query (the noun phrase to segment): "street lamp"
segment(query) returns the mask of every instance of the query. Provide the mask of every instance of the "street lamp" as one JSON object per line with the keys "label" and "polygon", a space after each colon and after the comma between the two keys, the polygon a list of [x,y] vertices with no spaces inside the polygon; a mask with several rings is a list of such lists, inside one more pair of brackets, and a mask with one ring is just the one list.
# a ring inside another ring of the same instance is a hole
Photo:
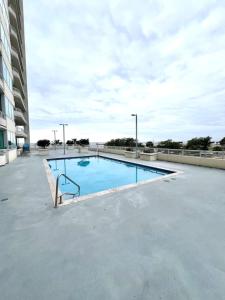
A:
{"label": "street lamp", "polygon": [[64,156],[65,154],[65,126],[68,126],[68,124],[64,123],[58,125],[64,126],[63,127],[63,136],[64,150]]}
{"label": "street lamp", "polygon": [[52,130],[54,134],[54,139],[55,149],[56,151],[56,134],[57,130]]}
{"label": "street lamp", "polygon": [[137,133],[138,135],[137,130],[137,114],[132,114],[130,115],[135,117],[136,129],[136,158],[138,158],[138,142]]}

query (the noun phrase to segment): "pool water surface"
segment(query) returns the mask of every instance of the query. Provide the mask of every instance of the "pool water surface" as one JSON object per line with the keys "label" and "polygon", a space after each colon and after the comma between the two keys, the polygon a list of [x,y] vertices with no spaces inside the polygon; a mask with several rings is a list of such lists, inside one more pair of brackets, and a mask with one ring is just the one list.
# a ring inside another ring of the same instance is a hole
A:
{"label": "pool water surface", "polygon": [[[86,157],[82,157],[50,160],[47,161],[55,178],[62,173],[66,175],[74,181],[80,186],[80,195],[86,195],[111,189],[152,179],[157,178],[173,173],[172,171],[145,166],[100,156],[90,156]],[[77,188],[65,178],[61,177],[59,181],[59,187],[62,193],[68,192],[73,193]]]}

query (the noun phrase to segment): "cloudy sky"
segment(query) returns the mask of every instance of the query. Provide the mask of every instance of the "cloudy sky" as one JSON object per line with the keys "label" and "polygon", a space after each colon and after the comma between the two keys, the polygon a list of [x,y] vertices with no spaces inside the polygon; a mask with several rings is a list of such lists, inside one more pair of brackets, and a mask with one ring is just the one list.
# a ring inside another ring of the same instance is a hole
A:
{"label": "cloudy sky", "polygon": [[67,138],[88,138],[92,141],[105,141],[112,138],[134,136],[135,124],[130,114],[137,113],[139,120],[139,139],[143,141],[150,140],[156,141],[169,138],[177,140],[186,140],[191,137],[210,135],[216,140],[225,135],[225,0],[218,0],[63,0],[24,0],[26,39],[31,137],[33,142],[40,138],[53,138],[52,129],[57,129],[59,139],[62,130],[58,124],[62,122],[69,123],[67,130]]}

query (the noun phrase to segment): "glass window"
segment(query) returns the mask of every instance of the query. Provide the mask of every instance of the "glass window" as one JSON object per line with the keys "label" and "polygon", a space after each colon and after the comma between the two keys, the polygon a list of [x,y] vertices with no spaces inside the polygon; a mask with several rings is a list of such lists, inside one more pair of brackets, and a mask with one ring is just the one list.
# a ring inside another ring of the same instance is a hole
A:
{"label": "glass window", "polygon": [[7,67],[3,59],[2,61],[2,69],[3,77],[5,81],[10,89],[11,91],[12,89],[12,79],[9,72]]}
{"label": "glass window", "polygon": [[4,133],[1,129],[0,132],[0,149],[4,149]]}
{"label": "glass window", "polygon": [[0,8],[2,12],[4,19],[6,23],[7,28],[9,29],[9,19],[7,5],[4,0],[0,0]]}
{"label": "glass window", "polygon": [[14,108],[12,104],[8,99],[9,98],[5,97],[5,112],[6,116],[12,120],[14,120]]}
{"label": "glass window", "polygon": [[0,35],[2,43],[5,49],[7,55],[10,60],[11,60],[10,45],[10,44],[6,36],[5,31],[1,23],[0,26]]}
{"label": "glass window", "polygon": [[9,148],[14,148],[16,144],[16,142],[15,133],[10,131],[7,131],[7,135],[8,143]]}

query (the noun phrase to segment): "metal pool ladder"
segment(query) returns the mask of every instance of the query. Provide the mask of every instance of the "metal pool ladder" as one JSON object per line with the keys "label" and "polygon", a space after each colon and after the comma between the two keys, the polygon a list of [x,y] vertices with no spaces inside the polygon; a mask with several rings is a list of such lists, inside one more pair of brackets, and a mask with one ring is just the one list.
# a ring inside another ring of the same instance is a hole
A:
{"label": "metal pool ladder", "polygon": [[[58,199],[60,199],[59,204],[62,204],[62,199],[63,195],[69,195],[74,196],[72,197],[79,196],[80,194],[80,185],[79,185],[66,175],[63,173],[62,173],[57,176],[56,185],[55,199],[55,203],[54,207],[56,208],[58,205]],[[75,193],[70,193],[66,192],[62,194],[59,197],[58,194],[58,190],[59,180],[61,176],[65,177],[68,180],[78,188],[78,191]]]}

